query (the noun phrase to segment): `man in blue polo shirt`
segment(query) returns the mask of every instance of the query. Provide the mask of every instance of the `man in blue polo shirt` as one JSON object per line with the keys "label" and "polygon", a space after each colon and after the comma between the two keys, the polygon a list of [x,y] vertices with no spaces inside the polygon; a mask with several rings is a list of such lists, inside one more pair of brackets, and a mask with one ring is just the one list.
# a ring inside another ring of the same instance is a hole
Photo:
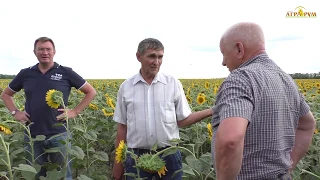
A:
{"label": "man in blue polo shirt", "polygon": [[[26,124],[32,122],[30,126],[30,131],[33,138],[39,135],[45,135],[47,140],[41,141],[35,141],[34,146],[34,158],[37,158],[36,163],[42,166],[50,159],[51,163],[55,163],[62,167],[65,161],[63,155],[60,154],[66,154],[66,145],[61,144],[60,141],[66,139],[66,129],[62,126],[54,126],[55,123],[64,122],[66,115],[69,119],[75,117],[88,106],[89,103],[94,99],[96,92],[94,88],[80,76],[69,67],[62,66],[52,60],[56,52],[54,43],[50,38],[44,37],[39,37],[34,44],[34,52],[39,62],[35,65],[21,70],[14,79],[10,82],[8,87],[1,93],[1,98],[15,119]],[[53,89],[63,92],[63,100],[67,106],[70,91],[73,86],[83,92],[85,96],[79,104],[73,109],[67,109],[68,113],[67,114],[61,105],[58,109],[54,109],[48,106],[45,99],[47,91]],[[15,105],[12,95],[24,88],[26,98],[25,107],[25,111],[19,111]],[[45,149],[56,148],[56,146],[60,148],[61,153],[44,153]],[[72,179],[72,175],[70,166],[70,162],[67,166],[67,173],[65,177],[67,180]],[[29,155],[27,155],[28,163],[31,163],[30,155],[31,149],[28,143],[26,143],[25,148]],[[41,176],[46,176],[46,170],[43,166],[40,171],[36,176],[36,180]],[[25,136],[25,142],[29,142],[29,138]],[[51,136],[59,134],[60,135],[50,139]]]}

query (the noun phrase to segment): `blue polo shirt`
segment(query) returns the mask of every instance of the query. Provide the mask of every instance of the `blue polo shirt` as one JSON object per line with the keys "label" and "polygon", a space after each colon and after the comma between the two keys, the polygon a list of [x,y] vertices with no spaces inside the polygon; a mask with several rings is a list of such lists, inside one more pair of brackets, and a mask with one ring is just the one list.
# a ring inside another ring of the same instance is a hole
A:
{"label": "blue polo shirt", "polygon": [[[24,89],[26,99],[25,106],[25,111],[30,115],[30,119],[33,123],[30,127],[31,134],[34,138],[37,135],[44,135],[48,137],[60,133],[67,131],[63,126],[55,126],[53,125],[59,122],[63,122],[57,120],[55,117],[62,113],[55,109],[48,106],[45,99],[47,91],[51,89],[58,90],[62,92],[64,96],[63,98],[66,106],[68,105],[68,98],[72,87],[79,89],[84,86],[86,82],[84,79],[70,68],[68,67],[62,66],[55,62],[53,67],[44,74],[40,71],[37,64],[31,67],[23,69],[19,72],[16,76],[9,84],[9,88],[14,91],[17,92]],[[62,105],[58,108],[63,108]]]}

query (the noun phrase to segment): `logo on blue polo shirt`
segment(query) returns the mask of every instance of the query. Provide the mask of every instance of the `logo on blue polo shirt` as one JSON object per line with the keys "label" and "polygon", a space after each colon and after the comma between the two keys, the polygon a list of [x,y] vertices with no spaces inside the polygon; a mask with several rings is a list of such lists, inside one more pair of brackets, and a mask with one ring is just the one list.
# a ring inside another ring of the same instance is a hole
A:
{"label": "logo on blue polo shirt", "polygon": [[60,74],[56,73],[55,75],[51,75],[51,80],[53,80],[60,81],[62,78],[62,74]]}

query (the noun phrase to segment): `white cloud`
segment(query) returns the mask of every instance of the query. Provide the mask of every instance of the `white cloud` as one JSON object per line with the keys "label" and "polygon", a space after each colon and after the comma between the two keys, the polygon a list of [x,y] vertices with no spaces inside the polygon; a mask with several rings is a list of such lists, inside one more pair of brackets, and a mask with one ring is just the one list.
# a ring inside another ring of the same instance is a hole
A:
{"label": "white cloud", "polygon": [[55,41],[57,52],[55,59],[58,63],[71,67],[85,78],[127,78],[138,72],[140,65],[134,56],[139,42],[146,37],[158,38],[165,45],[165,53],[164,60],[161,70],[180,78],[208,78],[223,77],[229,74],[226,68],[221,66],[222,57],[218,47],[221,34],[231,25],[240,21],[252,21],[260,24],[265,32],[267,52],[286,72],[318,72],[320,68],[320,58],[315,42],[319,42],[320,22],[319,17],[311,19],[289,19],[285,17],[287,11],[292,11],[298,6],[303,6],[310,11],[320,12],[320,8],[316,8],[316,1],[308,0],[302,2],[297,0],[289,1],[256,1],[250,0],[236,1],[174,0],[176,1],[165,0],[161,1],[137,0],[108,1],[100,0],[85,1],[81,0],[55,1],[44,1],[36,0],[24,1],[4,1],[0,7],[1,30],[0,35],[1,40],[0,49],[1,73],[8,74],[16,74],[22,68],[30,66],[38,62],[32,52],[34,40],[41,36],[48,36]]}

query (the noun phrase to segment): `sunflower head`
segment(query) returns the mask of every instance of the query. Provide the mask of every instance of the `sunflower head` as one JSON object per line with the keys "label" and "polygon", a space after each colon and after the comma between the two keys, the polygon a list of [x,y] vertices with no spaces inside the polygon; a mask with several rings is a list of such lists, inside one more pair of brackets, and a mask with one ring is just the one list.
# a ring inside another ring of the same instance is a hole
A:
{"label": "sunflower head", "polygon": [[141,155],[138,160],[137,165],[137,167],[146,171],[149,172],[153,173],[158,172],[158,174],[161,178],[161,175],[165,175],[165,171],[167,171],[165,164],[165,163],[166,162],[157,155],[153,155],[148,153],[144,153],[146,154]]}
{"label": "sunflower head", "polygon": [[212,138],[212,127],[211,123],[208,123],[207,126],[209,137],[210,141]]}
{"label": "sunflower head", "polygon": [[4,134],[8,135],[12,134],[11,130],[6,126],[1,124],[0,125],[0,132],[4,132]]}
{"label": "sunflower head", "polygon": [[114,111],[115,107],[113,103],[113,99],[109,97],[108,96],[107,101],[108,106],[110,106]]}
{"label": "sunflower head", "polygon": [[191,90],[189,86],[187,90],[187,95],[190,95],[190,92]]}
{"label": "sunflower head", "polygon": [[192,99],[188,94],[186,97],[189,104],[192,104]]}
{"label": "sunflower head", "polygon": [[215,86],[213,90],[213,94],[216,95],[218,92],[218,87]]}
{"label": "sunflower head", "polygon": [[54,90],[56,89],[50,89],[52,90],[48,90],[46,94],[46,99],[45,97],[48,106],[50,106],[52,108],[58,109],[57,108],[61,105],[59,104],[63,104],[63,93],[60,91]]}
{"label": "sunflower head", "polygon": [[201,105],[206,101],[205,95],[203,93],[199,93],[197,97],[197,102],[200,106]]}
{"label": "sunflower head", "polygon": [[[103,108],[102,111],[104,115],[105,116],[110,117],[108,116],[113,116],[114,114],[114,112],[106,110],[107,109]],[[109,107],[109,109],[110,109],[110,108]]]}
{"label": "sunflower head", "polygon": [[319,130],[317,129],[315,129],[314,134],[318,134],[319,132]]}
{"label": "sunflower head", "polygon": [[99,109],[98,106],[92,103],[90,103],[89,106],[90,109],[94,110],[98,110]]}
{"label": "sunflower head", "polygon": [[127,147],[123,140],[121,140],[117,148],[116,149],[116,156],[115,158],[117,163],[123,162],[126,158]]}
{"label": "sunflower head", "polygon": [[207,90],[210,86],[210,83],[206,81],[205,83],[205,87]]}

